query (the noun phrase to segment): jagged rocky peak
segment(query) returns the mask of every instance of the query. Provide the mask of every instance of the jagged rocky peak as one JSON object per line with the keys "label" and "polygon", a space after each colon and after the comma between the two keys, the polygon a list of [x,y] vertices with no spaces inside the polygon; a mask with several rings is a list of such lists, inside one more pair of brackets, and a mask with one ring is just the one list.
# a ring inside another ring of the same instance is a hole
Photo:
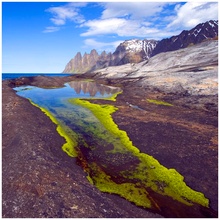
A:
{"label": "jagged rocky peak", "polygon": [[68,73],[83,73],[88,71],[95,65],[99,58],[99,55],[95,49],[94,49],[88,54],[85,52],[83,56],[82,56],[80,52],[77,53],[74,58],[70,60],[70,61],[66,66],[63,72]]}
{"label": "jagged rocky peak", "polygon": [[[204,23],[198,25],[190,31],[189,35],[194,35],[198,40],[198,35],[202,36],[206,39],[210,38],[214,38],[214,37],[218,36],[218,20],[212,20],[208,21]],[[200,33],[201,31],[201,35]]]}
{"label": "jagged rocky peak", "polygon": [[99,56],[96,50],[95,49],[91,50],[90,55],[90,56],[97,57]]}
{"label": "jagged rocky peak", "polygon": [[78,52],[75,57],[77,59],[82,59],[82,56],[80,52]]}
{"label": "jagged rocky peak", "polygon": [[107,53],[105,52],[107,51],[103,51],[100,56],[100,58],[104,58],[102,59],[109,57],[107,56],[111,56],[111,52]]}

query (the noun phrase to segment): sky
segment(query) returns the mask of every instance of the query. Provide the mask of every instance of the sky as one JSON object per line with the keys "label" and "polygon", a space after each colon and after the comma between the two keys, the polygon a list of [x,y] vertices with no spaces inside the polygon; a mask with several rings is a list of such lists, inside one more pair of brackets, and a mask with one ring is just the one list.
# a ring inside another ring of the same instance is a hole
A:
{"label": "sky", "polygon": [[99,54],[104,50],[107,52],[113,52],[120,43],[126,40],[133,39],[152,39],[159,40],[180,34],[182,30],[189,30],[198,24],[210,20],[218,20],[218,1],[206,2],[203,1],[175,2],[93,2],[2,2],[2,73],[61,73],[64,69],[67,63],[75,56],[77,52],[88,53],[95,48]]}

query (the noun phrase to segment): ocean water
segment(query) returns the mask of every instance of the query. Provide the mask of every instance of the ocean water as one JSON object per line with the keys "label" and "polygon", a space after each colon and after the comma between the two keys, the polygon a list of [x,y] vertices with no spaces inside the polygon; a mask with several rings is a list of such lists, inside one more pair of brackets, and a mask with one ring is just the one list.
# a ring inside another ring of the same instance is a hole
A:
{"label": "ocean water", "polygon": [[22,77],[31,77],[40,75],[54,77],[62,77],[72,75],[72,74],[52,73],[44,73],[46,74],[42,73],[2,73],[2,80],[10,79],[14,79]]}

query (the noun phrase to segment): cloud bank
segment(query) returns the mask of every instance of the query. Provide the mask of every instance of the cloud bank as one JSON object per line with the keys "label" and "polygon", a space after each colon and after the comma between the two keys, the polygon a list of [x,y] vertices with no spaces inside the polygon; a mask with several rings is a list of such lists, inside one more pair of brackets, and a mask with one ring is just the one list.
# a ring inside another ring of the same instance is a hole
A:
{"label": "cloud bank", "polygon": [[172,28],[174,29],[179,27],[179,26],[183,29],[190,29],[200,23],[205,22],[209,20],[218,20],[218,3],[216,2],[188,2],[181,6],[179,5],[176,6],[176,15],[172,22],[167,25],[168,28]]}

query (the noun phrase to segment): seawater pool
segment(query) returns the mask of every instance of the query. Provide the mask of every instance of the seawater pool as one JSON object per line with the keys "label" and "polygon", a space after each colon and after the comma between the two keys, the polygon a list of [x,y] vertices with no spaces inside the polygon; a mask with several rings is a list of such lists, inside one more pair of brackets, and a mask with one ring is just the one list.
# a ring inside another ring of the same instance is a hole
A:
{"label": "seawater pool", "polygon": [[[209,201],[202,193],[194,191],[185,184],[184,179],[175,169],[168,169],[164,167],[155,159],[151,156],[140,152],[131,142],[125,131],[119,129],[112,118],[112,114],[119,109],[115,106],[113,97],[122,92],[120,88],[101,85],[93,81],[74,81],[64,84],[63,88],[42,88],[31,86],[26,86],[16,87],[17,95],[21,96],[28,99],[35,105],[45,112],[58,127],[58,132],[65,137],[67,143],[61,147],[69,156],[77,158],[78,163],[86,173],[88,181],[102,191],[105,192],[117,194],[138,205],[155,211],[160,212],[160,207],[165,204],[168,196],[170,204],[164,205],[169,209],[170,205],[177,203],[190,208],[196,203],[207,208]],[[91,101],[95,99],[109,100],[101,104],[96,104]],[[164,195],[164,200],[160,198]]]}
{"label": "seawater pool", "polygon": [[65,103],[66,104],[68,103],[68,99],[75,98],[106,98],[110,97],[115,93],[122,91],[118,88],[117,88],[101,85],[96,84],[95,82],[73,81],[74,82],[65,83],[63,87],[59,88],[47,88],[47,89],[34,86],[22,86],[14,88],[14,90],[16,90],[18,95],[27,98],[31,99],[34,103],[50,108],[51,105],[60,105]]}

